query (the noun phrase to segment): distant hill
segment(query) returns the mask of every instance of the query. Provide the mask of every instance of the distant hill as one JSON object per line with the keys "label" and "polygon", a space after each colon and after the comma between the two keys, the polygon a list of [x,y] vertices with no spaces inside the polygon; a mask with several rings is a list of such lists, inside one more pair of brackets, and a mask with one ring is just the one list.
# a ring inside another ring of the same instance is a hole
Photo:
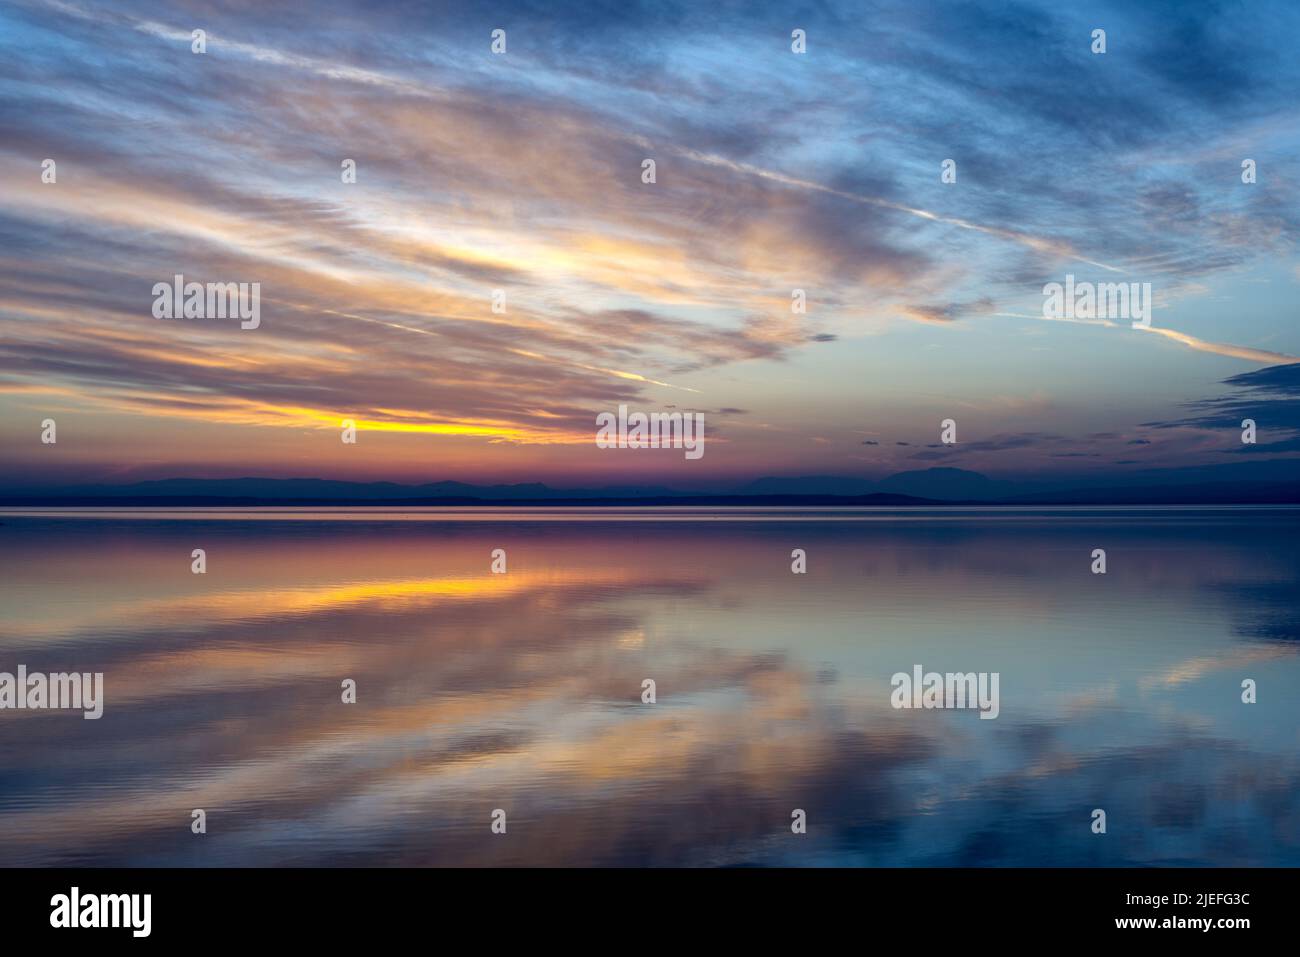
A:
{"label": "distant hill", "polygon": [[666,488],[639,486],[560,490],[538,483],[480,486],[453,481],[408,485],[386,482],[356,482],[305,478],[283,479],[245,477],[232,479],[202,479],[180,478],[140,482],[117,486],[101,485],[83,485],[44,490],[24,489],[0,492],[0,502],[10,501],[17,497],[28,499],[106,499],[118,502],[128,499],[186,500],[235,498],[245,500],[377,503],[399,500],[540,501],[558,498],[600,499],[618,498],[665,497],[681,494]]}
{"label": "distant hill", "polygon": [[737,486],[702,491],[640,486],[558,489],[539,483],[480,485],[451,481],[406,485],[389,482],[358,482],[305,478],[166,479],[121,485],[89,484],[50,488],[0,488],[0,506],[182,506],[477,505],[797,505],[886,506],[1109,504],[1300,504],[1300,460],[1276,460],[1257,463],[1242,462],[1188,469],[1151,470],[1087,482],[1076,479],[1010,481],[994,479],[977,472],[953,468],[935,468],[898,473],[879,480],[848,476],[765,477]]}
{"label": "distant hill", "polygon": [[943,500],[968,500],[989,501],[1014,495],[1015,487],[1012,483],[994,480],[976,472],[954,468],[932,468],[924,470],[902,472],[889,476],[878,484],[878,490],[889,492],[904,492],[908,494]]}
{"label": "distant hill", "polygon": [[825,495],[848,496],[873,494],[880,491],[879,483],[871,479],[836,476],[807,476],[803,477],[769,477],[756,480],[736,489],[735,494],[752,495]]}

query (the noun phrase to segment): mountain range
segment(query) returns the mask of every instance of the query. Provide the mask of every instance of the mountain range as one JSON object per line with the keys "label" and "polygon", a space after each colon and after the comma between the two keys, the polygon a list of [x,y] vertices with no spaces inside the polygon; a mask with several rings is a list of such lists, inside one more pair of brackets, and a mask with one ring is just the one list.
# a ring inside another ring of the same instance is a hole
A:
{"label": "mountain range", "polygon": [[897,473],[880,479],[846,476],[764,477],[744,484],[687,490],[656,486],[609,486],[593,488],[555,488],[539,483],[479,485],[447,481],[411,485],[304,478],[283,479],[251,477],[228,479],[175,478],[114,485],[101,483],[39,488],[25,487],[0,488],[1,506],[141,506],[376,505],[571,504],[788,505],[1119,504],[1300,504],[1300,459],[1271,461],[1139,472],[1099,479],[995,479],[974,471],[952,468],[934,468]]}

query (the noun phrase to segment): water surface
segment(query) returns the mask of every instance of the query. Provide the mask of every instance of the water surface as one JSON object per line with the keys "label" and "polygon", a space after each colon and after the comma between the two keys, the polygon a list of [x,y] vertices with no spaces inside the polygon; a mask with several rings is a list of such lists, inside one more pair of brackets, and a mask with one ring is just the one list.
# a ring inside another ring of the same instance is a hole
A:
{"label": "water surface", "polygon": [[[1300,511],[1281,509],[803,510],[479,509],[8,511],[0,516],[0,671],[104,671],[106,707],[98,722],[67,713],[0,710],[0,864],[193,865],[997,865],[1300,865],[1300,557]],[[890,676],[919,664],[927,670],[1000,673],[1000,715],[890,708]],[[1107,549],[1107,575],[1091,574],[1093,548]],[[190,833],[192,809],[207,811],[207,834]],[[207,574],[191,574],[192,549],[206,550]],[[1092,809],[1107,811],[1107,834],[1091,833]],[[794,548],[806,550],[808,574],[791,574]],[[1244,678],[1258,683],[1258,703],[1241,703]],[[807,834],[790,832],[793,809],[807,812]],[[492,550],[506,549],[507,573],[492,574]],[[356,680],[357,704],[341,702],[341,681]],[[491,833],[493,810],[506,811],[506,834]],[[644,678],[656,681],[657,703],[642,703]]]}

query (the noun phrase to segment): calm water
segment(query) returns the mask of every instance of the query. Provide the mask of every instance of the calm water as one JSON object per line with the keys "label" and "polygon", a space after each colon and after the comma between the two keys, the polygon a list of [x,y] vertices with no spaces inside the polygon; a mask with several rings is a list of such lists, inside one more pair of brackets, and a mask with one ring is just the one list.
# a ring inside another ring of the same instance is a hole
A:
{"label": "calm water", "polygon": [[[1114,509],[993,512],[834,512],[598,511],[284,511],[273,513],[0,514],[0,671],[104,671],[105,716],[90,722],[73,713],[0,710],[0,864],[195,865],[824,865],[1300,865],[1300,511]],[[890,676],[919,664],[927,670],[1000,673],[1000,717],[981,721],[976,711],[891,709]],[[1108,550],[1108,575],[1089,572],[1095,547]],[[808,574],[791,574],[791,549],[807,550]],[[207,834],[190,833],[191,809],[207,810]],[[1107,834],[1090,833],[1092,808],[1106,809]],[[207,574],[191,574],[191,549],[206,549]],[[790,833],[793,808],[807,811],[807,835]],[[508,573],[490,573],[494,548],[507,549]],[[1241,703],[1242,679],[1258,682],[1258,704]],[[657,704],[641,703],[642,679],[656,680]],[[357,681],[357,704],[340,701],[343,679]],[[495,808],[507,812],[506,835],[489,830]]]}

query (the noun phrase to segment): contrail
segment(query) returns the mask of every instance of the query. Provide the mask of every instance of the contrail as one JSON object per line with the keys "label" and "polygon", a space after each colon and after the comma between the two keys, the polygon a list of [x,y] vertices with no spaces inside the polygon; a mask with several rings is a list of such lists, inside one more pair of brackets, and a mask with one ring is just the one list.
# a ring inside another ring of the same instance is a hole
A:
{"label": "contrail", "polygon": [[[884,199],[841,190],[767,169],[686,148],[672,148],[673,152],[693,161],[776,182],[786,186],[819,192],[858,203],[893,210],[924,219],[978,232],[1020,244],[1032,249],[1088,264],[1111,272],[1124,273],[1125,269],[1086,258],[1067,243],[994,227],[985,226],[959,218],[944,216],[933,212]],[[635,137],[638,145],[649,147],[650,143],[643,138]]]}
{"label": "contrail", "polygon": [[[1284,365],[1300,363],[1300,357],[1226,343],[1220,343],[1203,340],[1170,328],[1153,326],[1146,327],[1138,326],[1136,330],[1159,334],[1198,351],[1275,365]],[[1106,319],[1051,318],[1040,315],[1003,312],[995,312],[993,316],[1052,322],[1065,322],[1114,328],[1125,328],[1122,324]]]}

